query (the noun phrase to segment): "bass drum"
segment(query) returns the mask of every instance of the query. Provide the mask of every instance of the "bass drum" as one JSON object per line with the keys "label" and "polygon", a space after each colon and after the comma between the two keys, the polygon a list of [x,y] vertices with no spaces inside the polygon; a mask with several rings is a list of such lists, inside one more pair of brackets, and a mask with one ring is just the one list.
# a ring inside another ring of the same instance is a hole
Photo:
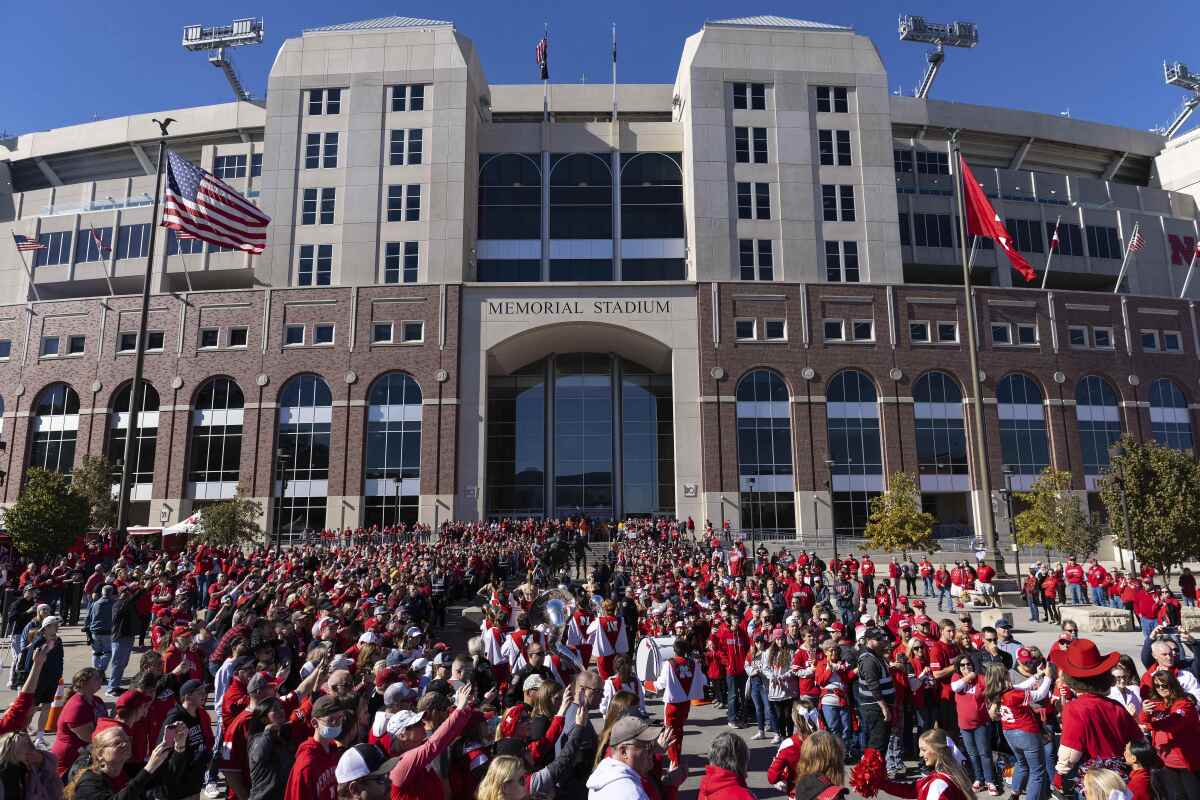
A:
{"label": "bass drum", "polygon": [[642,639],[638,646],[635,656],[635,668],[637,677],[648,690],[650,690],[661,669],[662,664],[675,655],[673,648],[675,636],[666,637],[646,637]]}

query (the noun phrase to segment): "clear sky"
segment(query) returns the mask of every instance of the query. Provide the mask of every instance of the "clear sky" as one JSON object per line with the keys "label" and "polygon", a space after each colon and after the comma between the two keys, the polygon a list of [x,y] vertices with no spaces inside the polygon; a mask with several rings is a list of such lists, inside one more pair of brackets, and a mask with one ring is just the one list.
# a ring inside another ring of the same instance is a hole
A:
{"label": "clear sky", "polygon": [[[1181,106],[1185,93],[1162,82],[1162,60],[1181,61],[1200,74],[1200,16],[1193,2],[1102,0],[1010,0],[1006,2],[950,2],[898,3],[863,0],[832,3],[726,0],[610,0],[605,3],[453,0],[405,4],[375,0],[342,0],[336,3],[212,0],[194,7],[147,0],[14,2],[5,9],[5,28],[24,33],[6,37],[0,60],[8,90],[0,114],[0,131],[14,134],[122,115],[229,101],[232,94],[219,70],[208,65],[204,54],[184,52],[180,44],[184,24],[225,24],[240,16],[261,15],[268,33],[264,44],[232,51],[243,81],[258,98],[264,93],[267,73],[281,42],[308,27],[396,14],[450,20],[477,45],[487,78],[492,83],[537,82],[534,48],[545,21],[551,25],[551,66],[554,82],[608,82],[610,25],[618,24],[620,82],[673,83],[684,39],[706,20],[754,14],[774,14],[847,25],[872,38],[880,49],[892,88],[910,95],[924,68],[924,46],[897,41],[897,15],[915,13],[934,21],[969,20],[979,24],[981,43],[974,51],[950,50],[931,97],[1032,110],[1145,129],[1167,125]],[[1200,122],[1198,111],[1188,127]]]}

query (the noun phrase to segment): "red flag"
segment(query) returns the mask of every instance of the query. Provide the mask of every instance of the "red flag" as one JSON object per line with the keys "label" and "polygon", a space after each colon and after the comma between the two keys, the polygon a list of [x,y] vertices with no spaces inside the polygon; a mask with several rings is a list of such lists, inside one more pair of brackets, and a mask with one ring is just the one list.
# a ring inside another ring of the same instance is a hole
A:
{"label": "red flag", "polygon": [[1060,242],[1059,237],[1058,226],[1056,223],[1050,242],[1050,246],[1051,250],[1057,251],[1059,247]]}
{"label": "red flag", "polygon": [[1013,246],[1013,241],[961,154],[959,156],[967,229],[969,234],[994,239],[1005,252],[1013,268],[1017,271],[1029,282],[1035,281],[1037,277],[1036,272],[1025,259]]}

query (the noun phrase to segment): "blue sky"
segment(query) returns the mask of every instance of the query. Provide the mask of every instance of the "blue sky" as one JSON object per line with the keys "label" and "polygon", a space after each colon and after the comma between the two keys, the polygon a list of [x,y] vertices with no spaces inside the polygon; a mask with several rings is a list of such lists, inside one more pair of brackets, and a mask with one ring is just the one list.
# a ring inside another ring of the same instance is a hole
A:
{"label": "blue sky", "polygon": [[544,21],[551,24],[551,66],[555,82],[608,82],[610,25],[618,23],[621,82],[673,82],[683,40],[706,20],[751,14],[775,14],[848,25],[875,40],[888,70],[891,86],[910,95],[924,68],[923,46],[898,42],[896,30],[898,13],[918,13],[933,21],[967,19],[980,25],[981,44],[973,51],[950,50],[932,97],[1033,110],[1145,129],[1168,123],[1180,107],[1185,93],[1162,82],[1162,60],[1181,60],[1200,73],[1200,16],[1185,3],[1143,2],[1133,6],[1120,0],[1099,0],[1090,3],[1019,0],[1003,3],[782,2],[770,0],[753,2],[611,0],[606,3],[442,0],[436,3],[403,4],[365,0],[300,4],[278,0],[204,2],[201,14],[189,6],[139,0],[106,3],[69,1],[65,3],[11,3],[5,14],[6,28],[31,34],[7,37],[0,61],[9,86],[0,113],[0,130],[12,134],[135,113],[227,101],[232,96],[219,70],[207,65],[205,55],[185,52],[180,45],[182,27],[188,23],[220,24],[254,13],[266,19],[267,42],[232,53],[242,79],[256,96],[262,96],[270,65],[281,42],[306,27],[397,14],[450,20],[477,44],[488,80],[494,83],[536,82],[533,51]]}

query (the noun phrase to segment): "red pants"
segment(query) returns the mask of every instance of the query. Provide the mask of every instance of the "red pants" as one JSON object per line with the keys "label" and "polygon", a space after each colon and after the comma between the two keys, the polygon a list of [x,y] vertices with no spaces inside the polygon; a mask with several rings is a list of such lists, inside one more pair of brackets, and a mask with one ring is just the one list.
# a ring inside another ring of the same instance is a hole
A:
{"label": "red pants", "polygon": [[576,646],[576,651],[585,670],[590,664],[592,652],[592,645],[583,643]]}
{"label": "red pants", "polygon": [[674,740],[667,750],[668,759],[671,764],[678,764],[681,754],[683,727],[689,716],[691,704],[688,700],[680,703],[666,703],[664,721],[666,726],[674,732]]}
{"label": "red pants", "polygon": [[602,681],[606,680],[614,674],[614,664],[615,654],[597,656],[597,668]]}

